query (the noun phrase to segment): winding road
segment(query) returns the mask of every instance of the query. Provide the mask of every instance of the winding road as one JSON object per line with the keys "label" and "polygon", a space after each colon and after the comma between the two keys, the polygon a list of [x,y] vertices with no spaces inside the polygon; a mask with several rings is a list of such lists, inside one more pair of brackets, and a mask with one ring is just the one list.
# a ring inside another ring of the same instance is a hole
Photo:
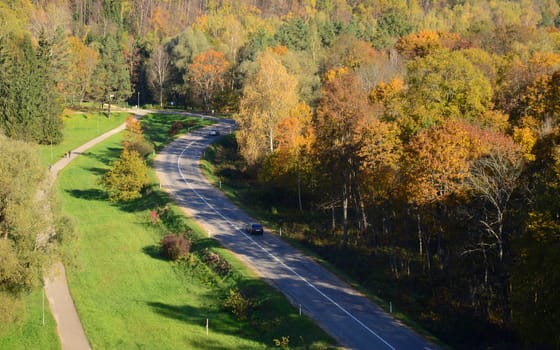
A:
{"label": "winding road", "polygon": [[352,349],[433,349],[438,348],[417,334],[367,299],[344,282],[273,234],[266,233],[262,236],[249,236],[242,230],[245,224],[254,220],[225,197],[222,192],[211,185],[201,173],[199,161],[205,149],[216,137],[209,137],[209,129],[214,128],[225,134],[233,128],[233,121],[222,120],[212,126],[194,131],[176,140],[157,155],[154,164],[161,186],[172,195],[176,202],[214,238],[234,253],[260,276],[281,291],[292,303],[315,321],[345,348]]}

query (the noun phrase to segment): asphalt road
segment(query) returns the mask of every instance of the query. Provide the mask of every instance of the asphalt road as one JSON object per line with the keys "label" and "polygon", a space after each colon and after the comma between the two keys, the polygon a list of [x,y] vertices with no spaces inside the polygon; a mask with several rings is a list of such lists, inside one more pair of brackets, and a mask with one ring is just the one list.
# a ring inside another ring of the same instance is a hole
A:
{"label": "asphalt road", "polygon": [[184,136],[167,146],[155,159],[155,167],[162,187],[168,191],[185,212],[196,220],[207,230],[208,234],[232,251],[259,275],[287,296],[292,303],[304,313],[316,321],[321,327],[344,347],[350,349],[435,349],[435,346],[411,330],[332,274],[274,235],[266,232],[263,236],[249,236],[244,233],[243,228],[246,223],[255,221],[244,212],[233,204],[217,189],[208,183],[201,173],[199,161],[205,149],[215,138],[208,135],[211,128],[216,128],[222,133],[228,133],[234,125],[229,122],[223,121],[210,127],[198,130]]}

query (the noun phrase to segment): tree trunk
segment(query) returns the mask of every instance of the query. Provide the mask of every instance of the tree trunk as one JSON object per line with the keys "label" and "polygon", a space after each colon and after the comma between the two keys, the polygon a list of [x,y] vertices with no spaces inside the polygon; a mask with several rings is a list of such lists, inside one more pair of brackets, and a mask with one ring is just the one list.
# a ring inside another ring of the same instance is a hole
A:
{"label": "tree trunk", "polygon": [[298,201],[299,211],[301,212],[303,211],[302,204],[301,185],[301,173],[299,168],[299,164],[298,163],[297,170],[297,183]]}
{"label": "tree trunk", "polygon": [[423,242],[421,226],[420,215],[419,213],[416,214],[417,220],[417,224],[418,240],[419,252],[419,256],[422,257],[423,255]]}
{"label": "tree trunk", "polygon": [[342,195],[343,220],[343,244],[344,248],[347,248],[348,244],[348,199],[349,201],[348,194],[348,186],[346,182],[346,180],[343,184]]}
{"label": "tree trunk", "polygon": [[336,232],[336,222],[335,209],[334,202],[331,207],[331,230],[333,234]]}
{"label": "tree trunk", "polygon": [[358,206],[360,214],[361,222],[361,226],[362,232],[365,232],[368,228],[369,224],[365,207],[365,204],[361,194],[361,191],[359,186],[356,182],[355,189],[356,187],[356,197],[358,202]]}

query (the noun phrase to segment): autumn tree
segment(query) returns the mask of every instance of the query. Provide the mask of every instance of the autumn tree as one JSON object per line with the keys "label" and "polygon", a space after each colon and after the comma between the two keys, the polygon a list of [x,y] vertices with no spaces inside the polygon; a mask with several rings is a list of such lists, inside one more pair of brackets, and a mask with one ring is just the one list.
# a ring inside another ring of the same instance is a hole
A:
{"label": "autumn tree", "polygon": [[278,58],[270,51],[264,51],[257,60],[257,70],[247,78],[243,91],[239,112],[233,117],[240,127],[236,137],[240,147],[240,152],[249,164],[254,164],[260,160],[267,154],[274,152],[277,142],[276,131],[279,123],[288,116],[290,112],[298,101],[297,92],[297,80],[289,74]]}
{"label": "autumn tree", "polygon": [[431,30],[423,30],[416,33],[412,33],[398,39],[395,47],[401,55],[408,59],[414,59],[418,57],[424,57],[442,48],[438,33]]}
{"label": "autumn tree", "polygon": [[148,169],[141,156],[135,151],[131,151],[124,149],[119,159],[112,162],[111,167],[101,178],[98,182],[107,190],[108,196],[110,201],[127,201],[139,198],[141,197],[141,190],[145,188],[149,183],[148,173]]}
{"label": "autumn tree", "polygon": [[71,104],[77,99],[81,104],[87,91],[89,90],[92,83],[92,77],[97,64],[99,55],[94,49],[86,45],[78,38],[73,36],[68,38],[70,49],[70,59],[71,63],[69,66],[67,79],[68,81],[71,99]]}
{"label": "autumn tree", "polygon": [[550,74],[544,74],[536,78],[534,82],[527,87],[526,91],[521,97],[521,101],[525,107],[525,111],[526,115],[539,121],[539,127],[544,128],[548,127],[549,131],[551,126],[556,125],[560,119],[560,69]]}
{"label": "autumn tree", "polygon": [[403,117],[407,119],[409,115],[413,120],[402,119],[402,122],[409,125],[402,125],[411,132],[438,124],[449,118],[460,118],[486,125],[490,123],[485,118],[485,112],[493,107],[492,102],[493,91],[489,80],[459,51],[439,51],[431,55],[412,61],[408,66],[407,83],[409,87],[406,93],[406,97],[409,104],[407,113]]}
{"label": "autumn tree", "polygon": [[[351,197],[355,197],[358,204],[362,201],[357,175],[359,169],[360,161],[357,155],[360,144],[356,139],[355,134],[359,123],[371,114],[371,106],[368,101],[367,93],[357,75],[353,73],[341,73],[325,83],[319,103],[315,124],[316,132],[316,148],[323,171],[329,175],[334,186],[340,189],[340,196],[343,218],[343,236],[344,246],[348,245],[348,208]],[[362,223],[367,221],[365,211],[361,211]]]}
{"label": "autumn tree", "polygon": [[[376,205],[394,198],[398,187],[400,174],[400,161],[403,154],[403,144],[400,137],[401,130],[395,122],[381,120],[378,118],[367,118],[359,122],[355,135],[356,141],[359,145],[357,152],[360,162],[359,181],[363,190],[363,202],[372,205]],[[362,225],[367,225],[367,222],[363,222]],[[384,215],[383,220],[387,219]]]}
{"label": "autumn tree", "polygon": [[310,107],[303,102],[299,102],[290,113],[288,117],[284,119],[278,124],[276,133],[278,143],[272,158],[272,166],[274,169],[274,175],[277,176],[284,174],[289,174],[292,179],[295,172],[299,211],[303,211],[302,194],[302,176],[306,173],[310,173],[312,164],[311,156],[312,154],[312,146],[315,140],[312,124],[312,112]]}
{"label": "autumn tree", "polygon": [[189,81],[191,84],[193,92],[199,97],[202,105],[208,109],[208,106],[212,103],[212,98],[218,91],[224,87],[226,74],[228,70],[229,64],[222,53],[212,49],[211,49],[194,57],[193,61],[189,66]]}
{"label": "autumn tree", "polygon": [[337,38],[337,39],[329,49],[327,55],[325,65],[326,71],[341,67],[345,67],[349,69],[355,70],[362,66],[368,65],[376,58],[377,52],[371,45],[371,44],[363,40],[360,40],[351,34],[343,34]]}
{"label": "autumn tree", "polygon": [[[474,196],[482,200],[481,213],[476,216],[480,218],[481,234],[480,240],[467,252],[479,252],[484,258],[485,272],[495,271],[499,294],[497,299],[501,302],[502,319],[505,324],[509,324],[510,318],[510,274],[508,270],[512,262],[512,243],[514,234],[512,226],[507,223],[512,221],[513,216],[512,203],[515,192],[520,186],[520,178],[524,165],[522,152],[507,136],[489,134],[481,141],[487,144],[486,149],[470,166],[467,183]],[[495,269],[488,266],[489,256],[496,256]]]}
{"label": "autumn tree", "polygon": [[539,52],[537,51],[527,57],[523,56],[515,56],[500,67],[502,72],[500,80],[496,90],[496,106],[510,115],[510,119],[515,123],[529,111],[532,116],[536,117],[533,113],[542,111],[544,94],[548,84],[546,77],[550,76],[556,71],[560,69],[560,55],[556,53]]}
{"label": "autumn tree", "polygon": [[[440,125],[422,130],[411,139],[407,145],[404,163],[405,185],[408,199],[415,209],[418,231],[418,254],[422,256],[429,272],[432,263],[433,253],[430,242],[432,232],[437,234],[437,250],[436,254],[441,255],[443,231],[443,227],[439,226],[426,228],[423,220],[432,219],[434,215],[440,222],[444,218],[438,214],[443,214],[445,201],[449,196],[462,190],[469,170],[469,162],[471,155],[471,145],[465,123],[458,120],[449,120]],[[433,216],[422,218],[423,209],[427,209],[426,213]]]}
{"label": "autumn tree", "polygon": [[450,49],[458,48],[461,43],[461,38],[458,34],[448,33],[441,31],[436,31],[425,29],[415,33],[409,34],[398,39],[395,47],[401,55],[410,60],[420,57],[425,57],[439,50],[446,49],[452,50]]}

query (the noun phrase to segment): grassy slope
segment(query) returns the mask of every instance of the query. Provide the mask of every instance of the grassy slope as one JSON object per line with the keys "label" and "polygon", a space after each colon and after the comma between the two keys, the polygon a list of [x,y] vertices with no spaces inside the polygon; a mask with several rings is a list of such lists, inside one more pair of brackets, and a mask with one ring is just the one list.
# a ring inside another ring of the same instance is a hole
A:
{"label": "grassy slope", "polygon": [[[166,196],[155,191],[146,199],[121,207],[109,204],[96,184],[97,177],[119,153],[120,149],[120,134],[77,159],[59,175],[59,189],[65,211],[76,219],[81,237],[75,248],[79,250],[76,267],[69,267],[69,283],[87,334],[93,347],[101,349],[122,348],[172,349],[179,348],[248,349],[271,347],[273,339],[290,334],[295,344],[302,333],[307,344],[312,343],[320,344],[329,339],[306,319],[296,317],[296,311],[288,305],[287,301],[261,282],[255,279],[237,263],[233,262],[243,279],[243,284],[252,285],[258,290],[267,294],[270,300],[267,309],[278,312],[279,323],[274,325],[274,329],[258,332],[246,323],[241,323],[220,309],[218,300],[226,291],[217,290],[215,283],[202,283],[199,277],[181,272],[179,266],[160,259],[154,251],[163,232],[149,224],[149,210],[166,202]],[[210,323],[209,337],[205,332],[206,317]]]}
{"label": "grassy slope", "polygon": [[44,315],[45,323],[43,326],[43,290],[39,290],[26,295],[23,300],[25,306],[19,316],[19,321],[14,324],[6,325],[1,325],[2,328],[6,327],[8,329],[2,329],[2,335],[0,338],[0,349],[20,350],[35,349],[43,349],[48,350],[53,349],[60,349],[61,347],[56,331],[56,324],[52,316],[49,311],[48,300],[44,298],[45,311]]}
{"label": "grassy slope", "polygon": [[119,112],[111,113],[111,118],[107,118],[106,114],[100,113],[83,113],[77,112],[68,114],[63,117],[64,123],[64,139],[60,144],[51,146],[40,146],[40,155],[42,164],[46,165],[54,163],[63,157],[65,153],[102,134],[107,131],[112,129],[125,122],[129,113]]}

